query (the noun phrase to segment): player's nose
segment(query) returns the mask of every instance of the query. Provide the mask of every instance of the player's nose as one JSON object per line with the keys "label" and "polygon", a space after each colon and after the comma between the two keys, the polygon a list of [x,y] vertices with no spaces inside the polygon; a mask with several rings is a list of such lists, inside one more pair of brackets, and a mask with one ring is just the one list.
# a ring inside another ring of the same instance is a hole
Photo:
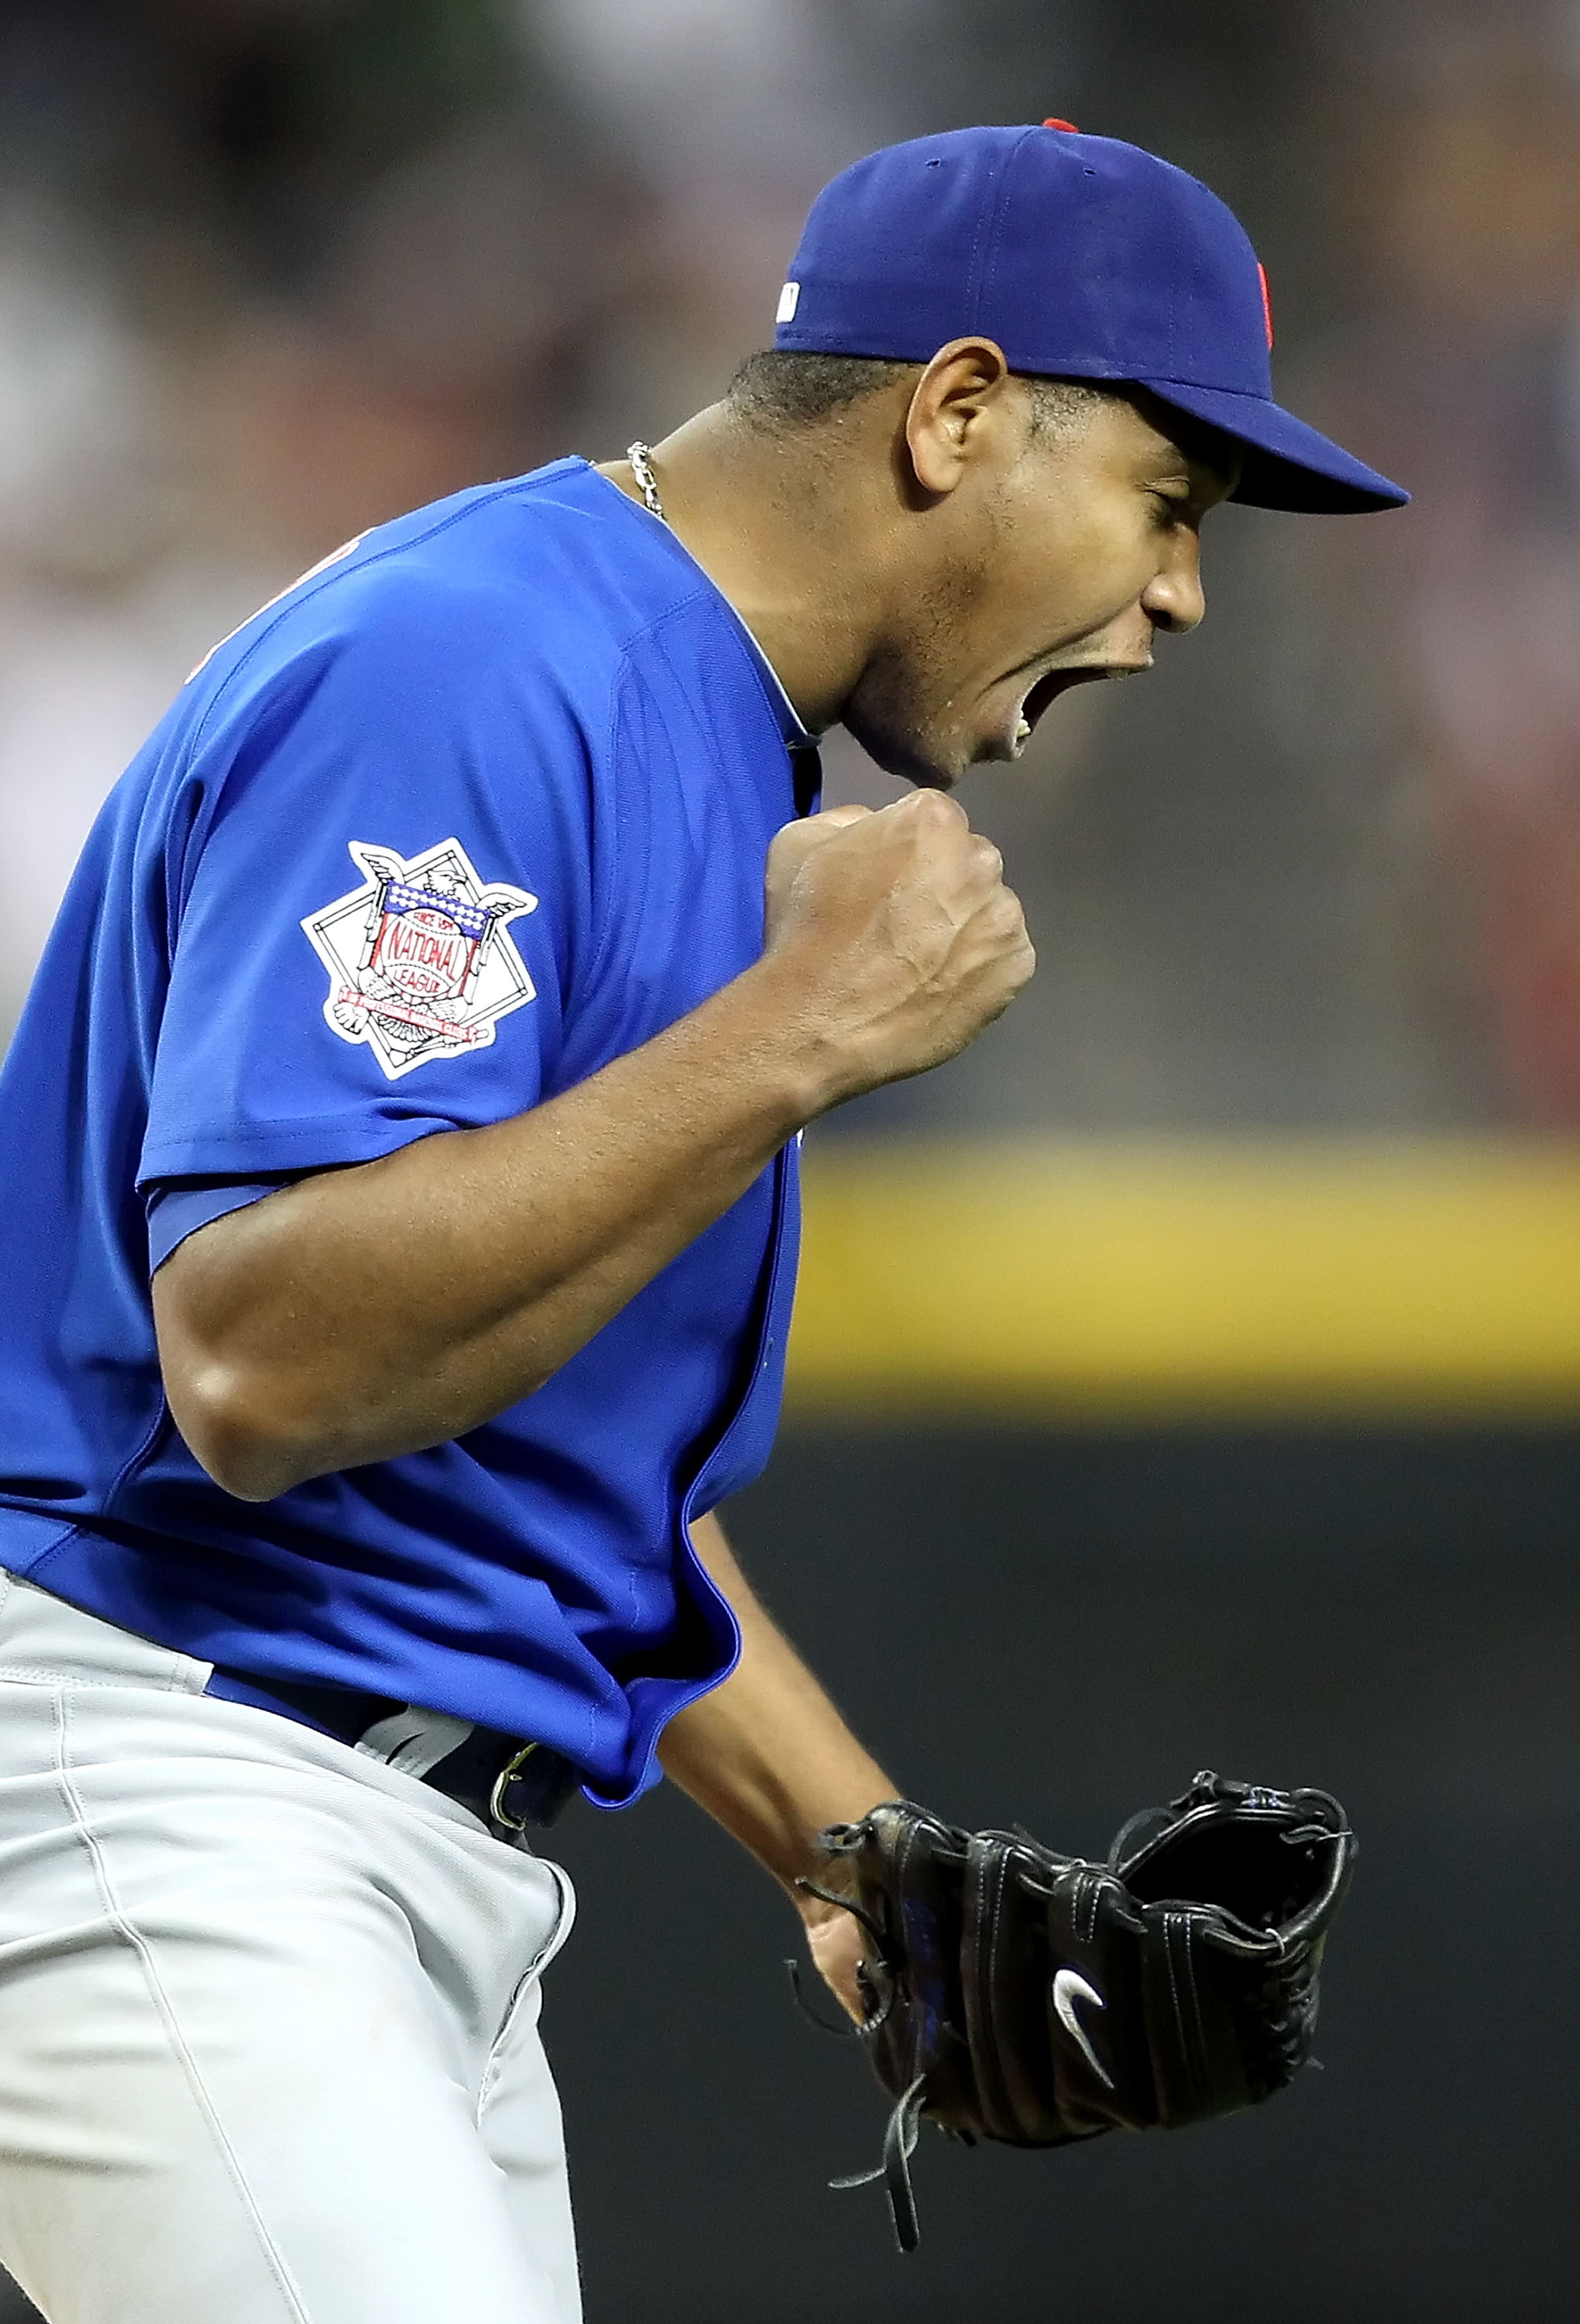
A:
{"label": "player's nose", "polygon": [[1185,634],[1198,626],[1205,616],[1206,606],[1200,570],[1199,544],[1193,534],[1178,543],[1172,554],[1142,595],[1142,605],[1154,627],[1170,634]]}

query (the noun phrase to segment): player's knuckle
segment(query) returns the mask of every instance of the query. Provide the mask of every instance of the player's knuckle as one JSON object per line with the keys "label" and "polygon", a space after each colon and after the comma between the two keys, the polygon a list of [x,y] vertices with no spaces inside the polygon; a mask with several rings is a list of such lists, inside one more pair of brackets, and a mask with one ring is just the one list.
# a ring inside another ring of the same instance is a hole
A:
{"label": "player's knuckle", "polygon": [[940,835],[957,833],[966,822],[964,810],[944,792],[934,789],[923,789],[914,794],[912,804],[913,819],[925,833]]}

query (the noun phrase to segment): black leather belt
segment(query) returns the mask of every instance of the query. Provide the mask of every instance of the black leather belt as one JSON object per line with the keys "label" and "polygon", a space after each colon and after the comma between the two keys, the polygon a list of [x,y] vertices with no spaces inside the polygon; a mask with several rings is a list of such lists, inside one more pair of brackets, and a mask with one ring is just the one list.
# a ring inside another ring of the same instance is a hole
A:
{"label": "black leather belt", "polygon": [[[508,1836],[529,1826],[545,1828],[555,1822],[582,1782],[580,1772],[564,1755],[547,1746],[527,1742],[485,1727],[473,1726],[463,1740],[418,1778],[460,1803],[499,1836]],[[259,1680],[243,1673],[216,1665],[205,1691],[215,1697],[275,1712],[354,1747],[377,1724],[409,1709],[398,1701],[337,1686]]]}

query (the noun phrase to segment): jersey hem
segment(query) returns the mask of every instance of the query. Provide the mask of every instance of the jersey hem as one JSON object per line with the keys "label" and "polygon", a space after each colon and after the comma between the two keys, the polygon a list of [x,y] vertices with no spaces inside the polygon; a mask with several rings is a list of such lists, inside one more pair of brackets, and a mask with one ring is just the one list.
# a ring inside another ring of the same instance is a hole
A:
{"label": "jersey hem", "polygon": [[245,1184],[275,1169],[294,1175],[379,1159],[427,1137],[455,1130],[463,1126],[446,1120],[428,1119],[378,1127],[337,1114],[316,1117],[298,1129],[270,1127],[253,1131],[198,1132],[148,1146],[142,1156],[135,1185],[144,1197],[152,1188],[194,1177],[234,1178]]}

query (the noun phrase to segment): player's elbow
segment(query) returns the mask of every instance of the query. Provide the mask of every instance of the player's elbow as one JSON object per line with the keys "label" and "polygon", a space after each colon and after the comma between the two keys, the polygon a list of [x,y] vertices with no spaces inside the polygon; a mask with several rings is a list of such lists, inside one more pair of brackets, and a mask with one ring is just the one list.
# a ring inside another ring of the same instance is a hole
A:
{"label": "player's elbow", "polygon": [[243,1501],[262,1502],[335,1465],[333,1452],[308,1424],[308,1374],[299,1349],[264,1326],[280,1305],[256,1270],[231,1265],[234,1223],[227,1216],[187,1239],[156,1272],[152,1280],[153,1320],[166,1400],[183,1442],[207,1475],[225,1491]]}
{"label": "player's elbow", "polygon": [[248,1502],[268,1501],[320,1471],[322,1465],[280,1415],[273,1413],[267,1385],[254,1377],[250,1368],[215,1358],[172,1375],[174,1367],[166,1366],[166,1396],[181,1438],[207,1474],[227,1494]]}

